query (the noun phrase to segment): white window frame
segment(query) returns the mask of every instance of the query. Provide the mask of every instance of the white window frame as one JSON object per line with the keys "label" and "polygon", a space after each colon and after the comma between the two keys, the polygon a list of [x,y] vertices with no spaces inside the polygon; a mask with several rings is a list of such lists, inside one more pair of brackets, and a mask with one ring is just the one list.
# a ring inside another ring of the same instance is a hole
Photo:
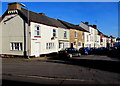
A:
{"label": "white window frame", "polygon": [[[40,36],[41,34],[40,33],[40,29],[41,29],[39,25],[35,25],[34,33],[35,31],[34,35],[36,36]],[[39,30],[36,29],[40,28],[39,29]],[[38,33],[39,32],[39,34],[35,34]]]}
{"label": "white window frame", "polygon": [[[56,29],[53,29],[53,37],[56,37]],[[55,32],[54,33],[54,31],[55,31]]]}
{"label": "white window frame", "polygon": [[13,51],[22,51],[23,47],[22,46],[22,42],[10,42],[10,50]]}
{"label": "white window frame", "polygon": [[87,35],[87,42],[89,42],[89,35]]}
{"label": "white window frame", "polygon": [[64,38],[67,38],[67,31],[64,31]]}
{"label": "white window frame", "polygon": [[50,43],[46,43],[46,47],[47,51],[49,49],[54,49],[54,47],[55,47],[53,42],[48,42]]}

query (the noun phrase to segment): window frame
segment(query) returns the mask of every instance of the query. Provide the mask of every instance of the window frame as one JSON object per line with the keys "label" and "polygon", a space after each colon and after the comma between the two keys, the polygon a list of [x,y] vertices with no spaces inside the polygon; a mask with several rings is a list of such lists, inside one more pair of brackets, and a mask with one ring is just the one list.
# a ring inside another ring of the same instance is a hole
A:
{"label": "window frame", "polygon": [[[41,31],[40,33],[41,29],[39,25],[35,25],[34,33],[34,37],[41,37]],[[39,31],[38,29],[39,27]],[[39,33],[39,34],[38,35],[38,33]]]}
{"label": "window frame", "polygon": [[77,38],[77,31],[74,31],[74,38]]}
{"label": "window frame", "polygon": [[10,51],[22,51],[23,50],[23,46],[22,42],[10,42]]}
{"label": "window frame", "polygon": [[56,29],[53,29],[53,37],[56,37],[57,33],[56,35]]}
{"label": "window frame", "polygon": [[54,49],[55,46],[53,42],[49,42],[47,43],[46,44],[46,48],[47,50]]}
{"label": "window frame", "polygon": [[67,31],[64,31],[64,37],[66,40],[67,36]]}

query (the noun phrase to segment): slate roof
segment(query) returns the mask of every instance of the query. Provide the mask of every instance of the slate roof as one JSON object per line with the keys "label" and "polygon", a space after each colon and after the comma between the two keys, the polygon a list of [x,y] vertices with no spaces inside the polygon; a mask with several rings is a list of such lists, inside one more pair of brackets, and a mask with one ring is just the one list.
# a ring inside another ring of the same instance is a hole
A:
{"label": "slate roof", "polygon": [[[64,28],[69,29],[74,29],[82,31],[89,32],[86,30],[80,26],[75,25],[64,21],[58,19],[54,19],[44,15],[41,15],[38,13],[33,12],[29,10],[29,21],[30,21],[43,24],[51,26]],[[18,15],[20,15],[27,23],[28,17],[28,10],[26,9],[21,8],[21,10],[17,9],[18,11]],[[8,10],[7,10],[2,17],[2,18],[6,15],[8,15],[8,11],[7,13]]]}
{"label": "slate roof", "polygon": [[120,41],[120,38],[118,36],[116,40],[119,41]]}
{"label": "slate roof", "polygon": [[67,22],[63,21],[59,19],[57,20],[59,21],[69,29],[74,29],[82,31],[89,32],[87,31],[81,27]]}
{"label": "slate roof", "polygon": [[[66,28],[64,25],[57,20],[43,15],[38,14],[40,13],[34,13],[36,12],[29,11],[29,20],[34,22],[43,24],[57,27]],[[28,10],[21,8],[21,10],[18,10],[20,15],[27,21],[28,17]]]}

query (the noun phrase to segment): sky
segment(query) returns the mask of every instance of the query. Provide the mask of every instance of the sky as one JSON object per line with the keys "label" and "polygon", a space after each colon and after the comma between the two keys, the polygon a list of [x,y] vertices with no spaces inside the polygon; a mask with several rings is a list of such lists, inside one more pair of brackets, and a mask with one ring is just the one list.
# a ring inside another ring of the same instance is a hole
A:
{"label": "sky", "polygon": [[[104,34],[109,36],[111,35],[115,37],[118,37],[118,2],[18,2],[25,4],[29,9],[30,10],[34,12],[41,13],[45,13],[46,15],[46,16],[57,19],[60,19],[67,22],[77,25],[82,21],[83,22],[89,22],[90,25],[95,24],[97,24],[98,29]],[[0,16],[7,10],[7,4],[11,2],[2,2],[2,13],[1,11]]]}

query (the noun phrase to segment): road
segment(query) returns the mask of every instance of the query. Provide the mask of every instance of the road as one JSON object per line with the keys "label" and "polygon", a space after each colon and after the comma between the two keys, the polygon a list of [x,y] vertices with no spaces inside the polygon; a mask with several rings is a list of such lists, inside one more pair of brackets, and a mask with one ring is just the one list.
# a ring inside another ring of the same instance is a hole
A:
{"label": "road", "polygon": [[[28,60],[21,58],[4,58],[2,61],[2,70],[3,86],[5,86],[5,83],[13,85],[12,81],[13,83],[14,81],[14,85],[16,85],[15,82],[17,83],[21,83],[19,85],[23,83],[25,84],[29,84],[34,83],[36,85],[44,84],[45,85],[53,85],[62,86],[66,85],[73,86],[71,85],[89,84],[111,84],[120,85],[120,71],[118,70],[119,66],[120,62],[118,60],[109,58],[110,57],[102,56],[98,56],[90,55],[88,56],[76,57],[72,59],[64,61],[64,60],[53,59],[43,60],[31,60],[33,59]],[[116,68],[117,66],[118,68]]]}

